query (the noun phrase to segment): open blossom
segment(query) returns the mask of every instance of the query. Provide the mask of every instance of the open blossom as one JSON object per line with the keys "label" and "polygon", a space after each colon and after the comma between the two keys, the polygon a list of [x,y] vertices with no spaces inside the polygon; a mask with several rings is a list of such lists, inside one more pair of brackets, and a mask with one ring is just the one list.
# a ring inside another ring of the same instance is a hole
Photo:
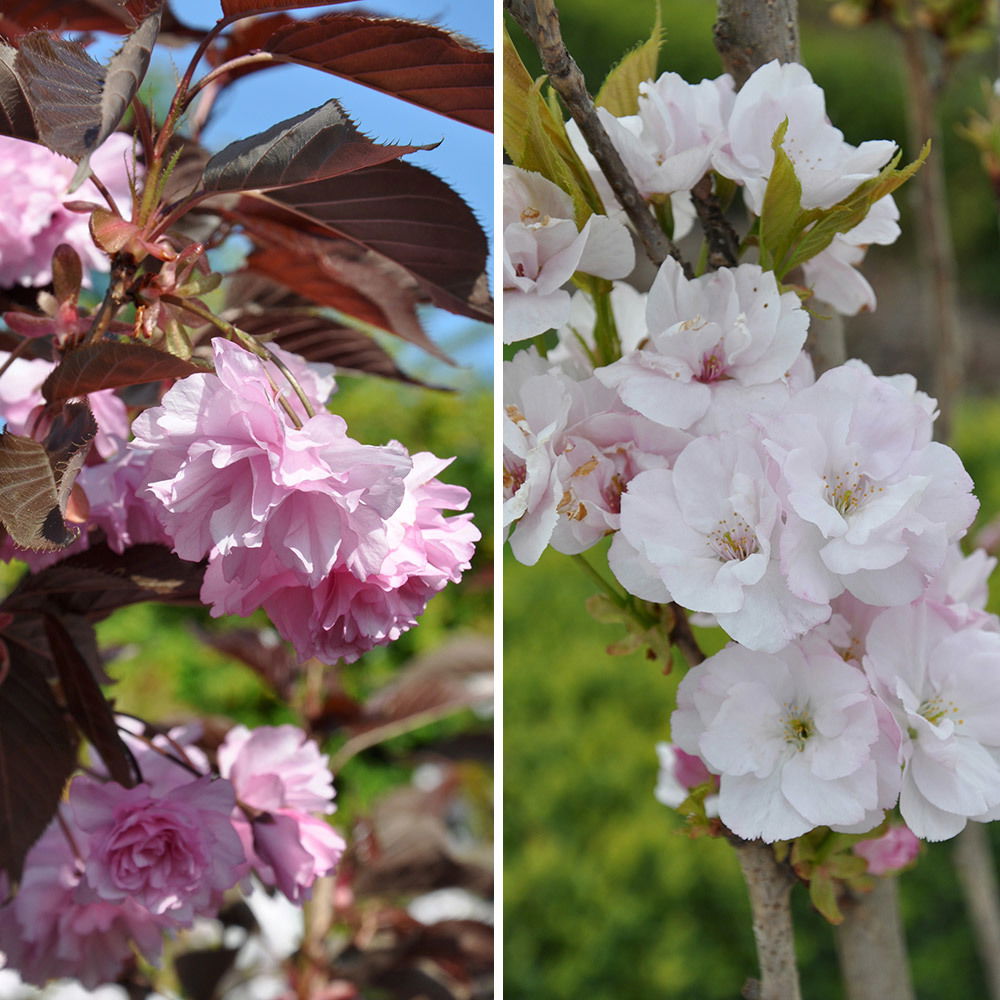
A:
{"label": "open blossom", "polygon": [[868,633],[864,668],[877,694],[891,710],[902,737],[901,758],[903,769],[899,808],[908,827],[921,839],[936,841],[956,836],[970,818],[983,820],[1000,818],[1000,634],[973,625],[962,627],[930,602],[922,602],[886,610],[876,619]]}
{"label": "open blossom", "polygon": [[648,343],[594,374],[606,385],[615,389],[625,404],[659,424],[706,434],[743,424],[746,413],[780,405],[788,398],[788,373],[796,363],[805,341],[808,317],[794,292],[780,293],[773,274],[751,264],[722,269],[692,280],[686,279],[679,264],[669,257],[658,271],[647,300]]}
{"label": "open blossom", "polygon": [[666,72],[657,79],[640,83],[637,114],[618,118],[603,108],[597,108],[600,119],[642,196],[647,200],[662,200],[673,193],[690,191],[710,168],[713,153],[722,140],[724,132],[724,120],[733,101],[733,84],[730,76],[690,84],[676,73]]}
{"label": "open blossom", "polygon": [[[42,986],[51,978],[72,977],[91,989],[117,978],[135,946],[149,961],[156,962],[162,949],[164,923],[129,896],[113,902],[80,891],[83,871],[59,823],[54,820],[26,856],[24,872],[16,897],[0,908],[0,948],[6,956],[7,965],[18,970],[23,980]],[[78,847],[85,851],[90,843],[82,830],[73,834]]]}
{"label": "open blossom", "polygon": [[[90,234],[88,215],[68,211],[62,204],[68,200],[82,200],[104,205],[104,199],[89,179],[71,196],[66,192],[76,168],[75,163],[39,144],[3,136],[0,140],[0,186],[5,191],[0,210],[0,286],[9,287],[20,284],[35,286],[47,284],[51,279],[51,256],[59,244],[68,243],[80,255],[84,269],[84,283],[89,285],[88,271],[109,269],[109,258],[95,246]],[[128,206],[131,200],[128,176],[132,163],[132,140],[130,135],[116,131],[91,155],[92,170],[107,187],[120,207]]]}
{"label": "open blossom", "polygon": [[235,802],[230,782],[204,777],[158,792],[145,783],[127,789],[113,782],[104,783],[77,777],[71,789],[70,802],[76,824],[89,836],[91,847],[84,874],[85,898],[116,903],[132,900],[173,926],[189,926],[196,916],[218,907],[223,893],[245,875],[245,854],[229,818]]}
{"label": "open blossom", "polygon": [[580,231],[576,225],[572,200],[561,189],[541,175],[504,165],[504,338],[507,343],[532,337],[566,323],[570,309],[570,295],[564,286],[577,271],[611,279],[625,277],[634,267],[634,250],[627,229],[620,223],[604,216],[592,215]]}
{"label": "open blossom", "polygon": [[218,754],[220,772],[232,782],[239,802],[260,812],[251,821],[237,808],[232,820],[261,879],[278,887],[293,902],[306,898],[316,878],[334,871],[345,847],[342,837],[325,822],[309,814],[317,812],[332,813],[334,792],[326,758],[298,727],[288,725],[277,727],[261,727],[251,731],[240,725],[230,731]]}
{"label": "open blossom", "polygon": [[766,459],[753,432],[695,438],[677,457],[672,470],[649,470],[631,480],[621,502],[621,530],[613,542],[608,563],[626,588],[647,600],[673,600],[690,610],[711,613],[730,636],[751,649],[773,652],[830,616],[829,603],[810,601],[792,594],[780,570],[776,543],[783,519],[778,496],[767,480]]}
{"label": "open blossom", "polygon": [[720,777],[719,816],[739,837],[769,841],[793,839],[820,825],[860,832],[876,827],[898,793],[897,749],[879,718],[879,707],[861,670],[844,662],[827,643],[794,641],[777,654],[763,654],[732,645],[692,669],[681,683],[671,723],[672,737],[680,748],[699,757]]}
{"label": "open blossom", "polygon": [[912,378],[876,378],[864,364],[854,361],[828,371],[813,385],[798,392],[779,415],[764,420],[764,444],[780,470],[779,488],[787,514],[781,537],[782,570],[792,591],[808,601],[825,602],[846,590],[868,604],[894,607],[919,598],[931,576],[943,566],[950,545],[966,531],[978,508],[969,477],[956,454],[947,446],[930,441],[933,401],[916,390]]}
{"label": "open blossom", "polygon": [[896,150],[895,143],[887,140],[866,141],[857,148],[845,141],[841,132],[831,124],[826,114],[824,93],[804,67],[795,63],[780,64],[775,60],[757,69],[737,93],[727,122],[726,141],[715,152],[712,165],[724,176],[744,185],[744,197],[753,213],[760,215],[764,193],[774,163],[774,151],[771,145],[774,133],[787,117],[788,123],[783,148],[791,160],[802,189],[802,208],[829,208],[850,194],[864,181],[876,176]]}

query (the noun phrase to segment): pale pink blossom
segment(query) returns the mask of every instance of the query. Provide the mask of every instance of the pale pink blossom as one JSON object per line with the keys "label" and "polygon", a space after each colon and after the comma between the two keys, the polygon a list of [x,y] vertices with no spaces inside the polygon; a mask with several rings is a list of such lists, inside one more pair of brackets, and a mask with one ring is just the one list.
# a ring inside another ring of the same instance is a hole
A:
{"label": "pale pink blossom", "polygon": [[342,836],[324,820],[293,810],[274,810],[254,818],[251,824],[254,867],[263,882],[274,885],[292,902],[301,902],[310,898],[312,887],[316,879],[330,874],[336,870],[346,846]]}
{"label": "pale pink blossom", "polygon": [[868,865],[867,872],[872,875],[879,876],[898,871],[910,865],[918,856],[920,849],[920,841],[906,825],[892,825],[882,836],[858,842],[852,849],[855,854],[865,859]]}
{"label": "pale pink blossom", "polygon": [[[117,978],[135,946],[148,961],[156,963],[162,949],[164,923],[128,895],[114,903],[82,891],[83,860],[76,857],[58,822],[54,820],[26,856],[24,873],[16,896],[0,909],[0,949],[5,953],[8,967],[16,969],[25,981],[42,986],[51,978],[72,977],[91,989]],[[90,842],[82,831],[74,830],[74,840],[85,856]]]}
{"label": "pale pink blossom", "polygon": [[[66,192],[77,166],[72,161],[38,144],[3,136],[0,140],[0,187],[5,192],[0,211],[0,286],[43,285],[51,281],[51,256],[59,244],[68,243],[79,254],[84,266],[84,283],[90,286],[88,271],[109,269],[109,258],[95,246],[90,234],[88,215],[69,211],[64,206],[65,201],[80,200],[105,205],[104,200],[95,185],[89,180],[71,195]],[[117,131],[90,157],[93,171],[111,192],[121,210],[127,212],[131,204],[128,174],[133,169],[131,136]]]}
{"label": "pale pink blossom", "polygon": [[593,378],[578,382],[549,367],[533,350],[520,352],[505,368],[505,390],[503,474],[504,486],[504,526],[511,529],[510,544],[516,559],[530,565],[537,561],[547,544],[570,554],[584,551],[605,535],[617,529],[621,495],[631,478],[644,469],[667,466],[690,438],[683,432],[661,428],[622,406],[615,394]]}
{"label": "pale pink blossom", "polygon": [[[775,652],[830,616],[829,602],[805,600],[791,592],[779,568],[777,543],[783,520],[779,497],[768,482],[766,458],[753,431],[694,439],[678,456],[672,469],[643,471],[630,482],[621,500],[620,532],[613,543],[608,562],[627,590],[635,586],[635,577],[648,567],[655,578],[638,588],[638,596],[673,600],[690,610],[710,613],[730,636],[751,649]],[[657,583],[664,589],[656,598]],[[644,558],[636,562],[635,552]]]}
{"label": "pale pink blossom", "polygon": [[861,832],[876,826],[898,793],[898,776],[892,784],[893,769],[880,766],[878,757],[895,763],[896,749],[880,727],[877,703],[861,670],[844,662],[828,644],[793,642],[776,654],[758,653],[732,645],[691,669],[681,683],[670,731],[678,747],[701,758],[711,771],[720,775],[719,817],[737,835],[748,840],[760,838],[766,842],[793,839],[821,825]]}
{"label": "pale pink blossom", "polygon": [[876,296],[870,285],[858,269],[866,254],[867,247],[872,244],[888,245],[894,243],[901,231],[898,225],[899,211],[891,195],[887,195],[874,203],[865,219],[857,226],[845,233],[836,235],[828,247],[803,264],[805,284],[811,288],[815,296],[844,315],[855,315],[860,312],[875,310]]}
{"label": "pale pink blossom", "polygon": [[71,788],[70,803],[77,826],[88,834],[92,846],[84,874],[85,898],[120,904],[130,899],[177,927],[189,926],[196,916],[212,912],[221,902],[222,894],[246,874],[246,857],[230,819],[235,800],[230,782],[205,776],[158,793],[145,783],[129,788],[78,777]]}
{"label": "pale pink blossom", "polygon": [[722,269],[689,281],[676,261],[667,257],[657,274],[647,299],[648,342],[610,366],[596,370],[596,378],[616,390],[625,404],[657,423],[698,433],[714,433],[744,424],[747,413],[780,407],[789,397],[788,375],[802,351],[809,319],[794,292],[780,293],[773,274],[751,264]]}
{"label": "pale pink blossom", "polygon": [[904,821],[917,837],[936,842],[959,834],[969,818],[983,820],[1000,818],[1000,634],[973,626],[957,627],[952,619],[927,601],[883,611],[869,630],[863,664],[875,692],[891,711],[901,734],[902,785],[899,806]]}
{"label": "pale pink blossom", "polygon": [[576,225],[572,201],[562,190],[542,176],[515,167],[504,166],[504,340],[510,342],[529,338],[566,323],[570,310],[570,294],[564,287],[576,271],[610,279],[626,277],[634,266],[634,251],[628,231],[622,224],[604,216],[592,215],[580,231]]}
{"label": "pale pink blossom", "polygon": [[965,533],[978,508],[969,477],[955,452],[931,439],[933,401],[916,390],[912,378],[879,379],[861,362],[852,362],[827,371],[815,384],[796,393],[781,414],[763,420],[764,445],[781,471],[776,484],[787,514],[780,541],[782,570],[792,591],[806,600],[824,603],[846,590],[870,605],[892,606],[908,603],[922,594],[931,576],[943,566],[949,546]]}
{"label": "pale pink blossom", "polygon": [[722,175],[744,185],[744,197],[751,211],[759,215],[774,160],[772,141],[775,132],[787,117],[788,123],[783,148],[791,160],[802,189],[802,208],[828,208],[849,195],[864,181],[876,176],[896,150],[896,144],[887,140],[866,141],[856,148],[845,141],[841,132],[830,123],[826,114],[824,93],[804,67],[795,63],[780,64],[775,60],[757,69],[738,92],[732,105],[726,128],[727,140],[714,153],[713,166]]}

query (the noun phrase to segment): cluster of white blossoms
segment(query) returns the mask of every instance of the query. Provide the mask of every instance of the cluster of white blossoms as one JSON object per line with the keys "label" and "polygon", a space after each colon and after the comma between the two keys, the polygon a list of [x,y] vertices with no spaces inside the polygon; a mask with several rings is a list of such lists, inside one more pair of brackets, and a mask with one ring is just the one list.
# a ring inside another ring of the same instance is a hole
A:
{"label": "cluster of white blossoms", "polygon": [[[979,510],[972,483],[955,451],[931,438],[936,405],[908,375],[879,377],[857,360],[815,376],[804,347],[810,319],[796,291],[779,284],[774,272],[748,262],[692,277],[668,258],[645,293],[619,282],[600,304],[579,292],[554,304],[554,289],[523,285],[513,298],[516,331],[557,329],[558,345],[543,357],[533,345],[506,364],[504,434],[505,522],[514,556],[531,565],[547,547],[576,555],[610,534],[609,567],[627,592],[646,601],[672,602],[712,620],[733,640],[724,650],[688,670],[671,721],[673,742],[718,778],[718,816],[744,839],[790,840],[821,826],[858,834],[874,830],[896,806],[912,833],[927,841],[953,837],[970,820],[1000,819],[1000,620],[985,612],[986,580],[996,561],[980,551],[965,558],[958,545]],[[826,117],[823,93],[800,65],[763,66],[737,94],[727,77],[691,86],[672,73],[641,85],[637,116],[602,119],[645,198],[674,205],[711,169],[741,185],[750,212],[760,214],[775,158],[772,136],[787,121],[782,145],[800,182],[802,210],[829,208],[878,173],[895,152],[892,142],[847,143]],[[587,274],[622,279],[633,269],[632,247],[613,258],[611,218],[582,232],[565,216],[567,234],[552,242],[562,192],[544,178],[511,168],[512,227],[520,226],[514,270],[520,276],[601,263]],[[866,218],[805,264],[802,283],[846,313],[875,302],[855,267],[867,242],[891,242],[898,232],[891,196],[875,199]],[[613,361],[596,348],[596,328],[612,314],[620,351]],[[526,200],[532,193],[549,207],[533,216]]]}

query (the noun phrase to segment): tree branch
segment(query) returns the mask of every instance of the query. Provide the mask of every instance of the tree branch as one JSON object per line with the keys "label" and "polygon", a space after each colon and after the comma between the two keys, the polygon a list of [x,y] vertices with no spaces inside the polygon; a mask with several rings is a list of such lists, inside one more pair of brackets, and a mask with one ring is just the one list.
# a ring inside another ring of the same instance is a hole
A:
{"label": "tree branch", "polygon": [[655,220],[602,125],[582,74],[562,40],[558,13],[553,0],[504,0],[504,6],[536,47],[553,87],[560,95],[628,217],[632,223],[648,257],[657,267],[669,255],[688,269],[676,245],[663,232]]}
{"label": "tree branch", "polygon": [[955,840],[954,861],[972,926],[990,997],[994,1000],[1000,1000],[1000,911],[995,864],[985,826],[971,821]]}
{"label": "tree branch", "polygon": [[899,908],[897,879],[891,878],[877,878],[875,889],[870,893],[853,895],[841,905],[846,920],[835,929],[836,947],[847,1000],[913,1000],[914,992],[908,966],[906,947]]}
{"label": "tree branch", "polygon": [[784,62],[800,62],[797,0],[718,0],[717,20],[713,29],[715,45],[725,68],[733,77],[738,89],[757,68],[774,59]]}
{"label": "tree branch", "polygon": [[788,866],[779,864],[771,846],[758,841],[734,843],[734,845],[748,889],[751,905],[753,929],[761,975],[759,983],[750,979],[744,988],[743,995],[758,1000],[801,1000],[790,908],[790,891],[796,879]]}

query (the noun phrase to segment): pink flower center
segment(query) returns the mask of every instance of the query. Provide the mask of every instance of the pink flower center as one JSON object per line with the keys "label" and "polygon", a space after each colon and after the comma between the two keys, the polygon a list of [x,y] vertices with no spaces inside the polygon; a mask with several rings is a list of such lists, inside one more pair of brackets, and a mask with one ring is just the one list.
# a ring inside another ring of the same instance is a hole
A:
{"label": "pink flower center", "polygon": [[720,518],[716,527],[708,536],[709,545],[723,561],[740,561],[759,551],[758,541],[755,533],[743,518],[734,514],[730,517]]}
{"label": "pink flower center", "polygon": [[696,381],[704,383],[713,383],[727,378],[727,368],[725,356],[721,345],[716,345],[713,349],[703,355],[700,372],[695,377]]}

